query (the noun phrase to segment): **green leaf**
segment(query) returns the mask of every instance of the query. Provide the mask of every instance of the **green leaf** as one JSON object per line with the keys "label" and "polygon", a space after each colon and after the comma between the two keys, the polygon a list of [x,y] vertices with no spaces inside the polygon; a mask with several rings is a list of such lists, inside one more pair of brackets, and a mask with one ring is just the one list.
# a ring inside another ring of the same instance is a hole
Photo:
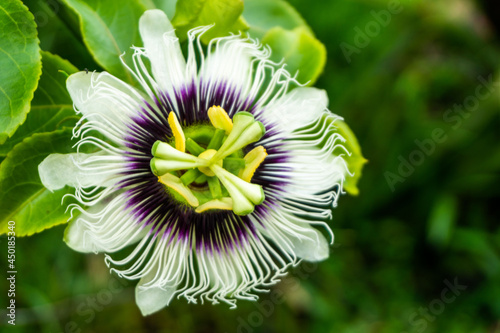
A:
{"label": "green leaf", "polygon": [[307,27],[307,24],[298,12],[288,2],[281,0],[246,0],[244,9],[243,16],[251,28],[247,31],[252,38],[257,38],[262,39],[269,29],[276,27],[280,27],[289,30],[302,26]]}
{"label": "green leaf", "polygon": [[301,83],[313,84],[322,72],[326,63],[326,48],[320,41],[316,39],[312,31],[300,14],[288,3],[282,0],[246,0],[243,16],[250,26],[248,33],[251,37],[262,39],[263,44],[268,44],[272,50],[272,54],[271,59],[278,62],[284,60],[288,70],[293,75],[298,72],[297,80]]}
{"label": "green leaf", "polygon": [[243,9],[243,0],[178,0],[176,6],[175,15],[171,22],[176,29],[176,33],[179,38],[185,39],[188,31],[193,28],[200,26],[215,24],[216,25],[206,32],[201,38],[204,43],[208,43],[212,39],[217,37],[226,36],[232,33],[237,33],[248,29],[248,26],[241,16]]}
{"label": "green leaf", "polygon": [[38,172],[38,166],[50,153],[71,153],[71,130],[66,129],[48,133],[37,133],[18,144],[14,148],[0,165],[0,233],[6,233],[7,229],[7,223],[12,220],[16,222],[16,236],[27,236],[65,222],[69,216],[64,212],[66,208],[61,205],[62,197],[69,191],[65,188],[52,193],[42,185]]}
{"label": "green leaf", "polygon": [[78,118],[73,109],[73,103],[65,87],[66,75],[60,71],[71,74],[77,71],[77,68],[65,60],[55,55],[42,51],[42,61],[43,67],[41,77],[31,105],[31,110],[24,124],[19,127],[15,134],[0,147],[0,156],[4,156],[17,144],[27,137],[38,132],[50,132],[65,126],[72,127]]}
{"label": "green leaf", "polygon": [[495,247],[494,239],[489,231],[473,228],[469,228],[461,227],[454,230],[453,236],[450,241],[450,248],[456,251],[460,251],[472,256],[485,273],[492,276],[498,276],[500,269],[500,257]]}
{"label": "green leaf", "polygon": [[452,232],[453,232],[457,215],[457,206],[458,204],[456,198],[450,195],[441,195],[436,201],[430,215],[428,222],[428,237],[429,241],[438,246],[447,246],[452,236]]}
{"label": "green leaf", "polygon": [[262,40],[263,44],[268,44],[272,50],[272,54],[271,59],[278,62],[283,60],[287,67],[288,71],[293,75],[298,72],[297,80],[301,83],[312,85],[323,71],[326,61],[326,49],[324,45],[312,35],[310,31],[307,27],[302,26],[291,30],[286,30],[280,27],[273,28],[268,31]]}
{"label": "green leaf", "polygon": [[346,162],[349,170],[353,175],[352,177],[348,175],[343,185],[345,190],[350,194],[355,196],[359,194],[359,190],[357,184],[362,175],[362,171],[363,167],[368,161],[363,157],[359,143],[356,137],[352,131],[347,124],[343,121],[337,120],[335,124],[337,128],[337,131],[347,140],[344,144],[345,148],[351,153],[351,156],[343,156]]}
{"label": "green leaf", "polygon": [[39,50],[39,42],[33,15],[28,10],[19,0],[0,0],[0,117],[0,145],[13,135],[17,128],[24,122],[29,111],[30,102],[33,97],[41,71],[41,64]]}
{"label": "green leaf", "polygon": [[174,17],[176,4],[177,4],[177,0],[141,0],[142,4],[148,9],[159,9],[165,12],[168,18],[171,19]]}
{"label": "green leaf", "polygon": [[86,48],[79,33],[79,19],[72,11],[61,3],[55,0],[39,1],[41,0],[23,0],[23,2],[35,16],[35,21],[37,25],[38,37],[40,41],[40,49],[56,54],[65,59],[70,60],[72,64],[81,69],[86,68],[93,70],[102,71],[102,69],[97,65],[89,52]]}
{"label": "green leaf", "polygon": [[[134,83],[132,76],[121,62],[120,57],[123,53],[129,50],[131,46],[138,46],[142,45],[138,27],[139,19],[145,10],[144,5],[137,0],[124,0],[120,1],[98,0],[62,0],[76,12],[80,19],[80,27],[84,42],[92,54],[97,63],[110,73],[130,83]],[[124,59],[130,61],[132,52],[128,52]]]}

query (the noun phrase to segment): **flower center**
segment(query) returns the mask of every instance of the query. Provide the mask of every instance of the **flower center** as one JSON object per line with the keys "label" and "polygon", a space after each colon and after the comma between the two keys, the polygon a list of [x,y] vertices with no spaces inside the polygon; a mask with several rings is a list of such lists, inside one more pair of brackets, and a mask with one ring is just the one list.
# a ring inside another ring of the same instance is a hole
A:
{"label": "flower center", "polygon": [[246,215],[252,213],[255,206],[260,204],[264,201],[265,197],[262,187],[256,184],[251,184],[251,180],[256,170],[266,157],[267,153],[263,146],[256,147],[245,155],[243,151],[248,145],[257,141],[265,134],[265,129],[262,123],[254,119],[253,115],[247,112],[239,112],[235,114],[232,120],[220,106],[214,106],[209,109],[208,114],[211,125],[199,125],[183,130],[174,112],[170,112],[168,119],[173,135],[172,142],[156,141],[152,148],[153,157],[150,163],[151,169],[158,179],[177,200],[194,208],[197,213],[215,209],[231,210],[238,215]]}

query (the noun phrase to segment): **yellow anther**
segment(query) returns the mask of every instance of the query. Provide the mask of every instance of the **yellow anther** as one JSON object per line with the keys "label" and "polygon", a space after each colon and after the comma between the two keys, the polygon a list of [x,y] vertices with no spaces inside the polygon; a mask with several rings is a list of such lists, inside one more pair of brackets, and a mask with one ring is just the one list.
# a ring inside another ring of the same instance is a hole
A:
{"label": "yellow anther", "polygon": [[199,202],[197,198],[191,191],[187,186],[185,186],[179,178],[171,174],[166,174],[158,178],[158,181],[177,192],[181,196],[193,207],[199,207]]}
{"label": "yellow anther", "polygon": [[[215,155],[217,151],[213,149],[208,149],[199,155],[198,158],[203,160],[210,161],[211,158]],[[210,168],[208,164],[205,168],[205,166],[197,168],[201,171],[201,172],[210,177],[215,176],[215,174]],[[220,166],[222,166],[224,161],[220,160],[215,163],[216,164]]]}
{"label": "yellow anther", "polygon": [[168,122],[172,131],[173,135],[175,139],[175,148],[181,152],[185,152],[186,145],[185,144],[185,137],[184,133],[175,113],[174,111],[170,112],[168,118]]}
{"label": "yellow anther", "polygon": [[232,210],[233,208],[233,201],[232,199],[228,197],[224,197],[224,198],[212,200],[207,202],[208,203],[203,204],[196,208],[195,212],[197,213],[201,213],[208,210],[218,209],[221,210]]}
{"label": "yellow anther", "polygon": [[212,124],[215,128],[224,130],[227,136],[230,133],[233,127],[233,123],[232,121],[225,110],[219,106],[212,106],[208,111],[208,116]]}
{"label": "yellow anther", "polygon": [[250,182],[256,170],[264,160],[268,154],[263,146],[258,146],[246,154],[244,158],[245,162],[245,168],[240,171],[239,177],[245,181]]}

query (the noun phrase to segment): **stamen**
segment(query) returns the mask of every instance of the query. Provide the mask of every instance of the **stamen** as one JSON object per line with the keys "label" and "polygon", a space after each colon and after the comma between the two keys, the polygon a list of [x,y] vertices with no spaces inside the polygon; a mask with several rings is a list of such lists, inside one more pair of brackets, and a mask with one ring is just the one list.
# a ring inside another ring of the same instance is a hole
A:
{"label": "stamen", "polygon": [[214,135],[210,141],[207,147],[207,149],[213,149],[218,150],[221,146],[225,135],[225,131],[220,129],[217,129]]}
{"label": "stamen", "polygon": [[218,198],[222,197],[222,190],[220,182],[218,178],[216,177],[207,177],[207,182],[209,186],[210,191],[213,198]]}
{"label": "stamen", "polygon": [[180,177],[181,180],[183,184],[187,186],[189,185],[197,179],[202,173],[197,169],[190,169]]}
{"label": "stamen", "polygon": [[212,200],[204,204],[203,204],[196,208],[195,212],[200,213],[204,212],[205,211],[214,209],[227,210],[232,210],[233,208],[233,201],[232,199],[228,197],[224,197],[224,198]]}
{"label": "stamen", "polygon": [[245,168],[245,160],[241,158],[228,157],[223,160],[223,168],[234,174],[238,175],[240,170],[244,168]]}
{"label": "stamen", "polygon": [[189,152],[193,155],[198,156],[205,151],[205,149],[198,145],[195,141],[190,138],[189,137],[186,141],[186,147]]}
{"label": "stamen", "polygon": [[246,165],[244,169],[240,171],[239,176],[242,179],[248,182],[250,182],[255,172],[260,165],[264,160],[268,154],[263,146],[256,147],[245,155],[244,160]]}
{"label": "stamen", "polygon": [[225,110],[219,106],[212,106],[208,111],[208,116],[212,124],[216,129],[220,129],[224,130],[227,135],[232,131],[233,127],[233,123]]}
{"label": "stamen", "polygon": [[203,173],[195,180],[195,184],[196,184],[200,185],[205,183],[207,182],[207,178],[209,178],[204,174]]}
{"label": "stamen", "polygon": [[185,137],[184,133],[175,113],[173,111],[169,113],[168,118],[168,122],[172,131],[175,141],[175,143],[176,149],[182,152],[185,152]]}
{"label": "stamen", "polygon": [[191,191],[187,186],[183,184],[181,180],[177,177],[168,173],[158,178],[159,182],[176,191],[180,195],[193,207],[199,207],[199,202],[195,195]]}

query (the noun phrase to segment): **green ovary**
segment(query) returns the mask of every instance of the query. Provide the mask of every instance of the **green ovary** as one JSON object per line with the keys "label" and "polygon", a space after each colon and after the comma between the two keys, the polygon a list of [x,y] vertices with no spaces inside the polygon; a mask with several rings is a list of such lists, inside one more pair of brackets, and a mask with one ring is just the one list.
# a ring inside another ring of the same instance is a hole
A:
{"label": "green ovary", "polygon": [[169,142],[156,141],[152,148],[151,169],[174,199],[192,208],[198,213],[213,210],[231,210],[238,215],[246,215],[252,213],[255,206],[260,204],[264,201],[265,197],[262,187],[256,184],[251,184],[251,180],[255,171],[267,155],[264,147],[259,146],[244,155],[243,150],[246,146],[259,140],[265,133],[265,127],[248,112],[240,112],[235,114],[232,120],[222,108],[214,106],[208,112],[211,124],[196,125],[183,129],[178,121],[174,112],[169,113],[168,121],[173,133],[173,139]]}

